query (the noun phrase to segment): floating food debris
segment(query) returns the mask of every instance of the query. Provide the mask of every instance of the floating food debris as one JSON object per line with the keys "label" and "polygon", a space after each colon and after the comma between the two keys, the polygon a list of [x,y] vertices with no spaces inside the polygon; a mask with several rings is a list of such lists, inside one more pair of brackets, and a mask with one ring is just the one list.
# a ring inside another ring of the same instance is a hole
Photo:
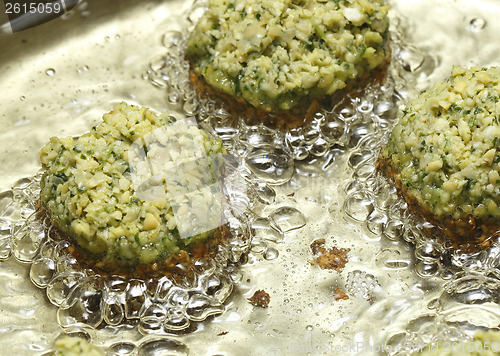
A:
{"label": "floating food debris", "polygon": [[266,292],[263,290],[257,290],[251,298],[248,298],[251,304],[255,306],[264,308],[268,307],[270,300],[270,295]]}
{"label": "floating food debris", "polygon": [[351,250],[347,249],[339,249],[334,246],[328,249],[323,246],[325,243],[325,239],[316,239],[310,246],[313,254],[321,254],[313,261],[309,261],[310,265],[314,265],[318,264],[322,269],[331,269],[335,270],[340,273],[348,262],[347,253]]}

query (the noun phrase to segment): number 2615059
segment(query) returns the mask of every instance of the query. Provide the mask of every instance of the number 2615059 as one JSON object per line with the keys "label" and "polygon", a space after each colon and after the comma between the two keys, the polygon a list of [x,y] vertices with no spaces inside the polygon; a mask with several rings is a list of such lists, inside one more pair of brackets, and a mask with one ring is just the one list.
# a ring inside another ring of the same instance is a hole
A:
{"label": "number 2615059", "polygon": [[12,3],[6,2],[6,14],[14,14],[37,13],[43,13],[48,14],[61,12],[62,8],[62,4],[60,2],[44,3]]}

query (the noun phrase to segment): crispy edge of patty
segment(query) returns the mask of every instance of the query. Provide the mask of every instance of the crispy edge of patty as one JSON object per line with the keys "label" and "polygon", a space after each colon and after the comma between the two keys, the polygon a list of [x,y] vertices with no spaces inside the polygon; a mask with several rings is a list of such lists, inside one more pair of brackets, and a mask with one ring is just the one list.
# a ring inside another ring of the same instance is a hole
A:
{"label": "crispy edge of patty", "polygon": [[385,83],[391,59],[391,49],[390,36],[389,33],[384,47],[386,52],[386,59],[385,63],[369,71],[362,73],[360,77],[348,81],[346,87],[337,91],[331,95],[325,95],[319,98],[302,98],[299,104],[288,110],[269,110],[255,107],[242,98],[225,93],[211,86],[199,72],[190,58],[185,57],[190,66],[189,79],[194,86],[198,95],[203,98],[210,98],[218,100],[224,105],[224,107],[233,118],[230,122],[230,126],[237,126],[237,118],[242,117],[247,125],[254,125],[263,124],[268,127],[275,129],[289,130],[298,128],[311,121],[320,108],[323,107],[330,110],[345,97],[349,95],[359,96],[369,87]]}
{"label": "crispy edge of patty", "polygon": [[396,168],[391,165],[390,160],[380,154],[376,163],[376,170],[393,183],[398,193],[408,205],[408,211],[433,225],[433,227],[430,231],[430,238],[434,238],[441,235],[457,249],[466,251],[481,248],[488,248],[495,237],[500,236],[500,224],[495,224],[494,219],[480,219],[470,215],[464,218],[456,219],[449,216],[439,216],[433,213],[419,202],[402,183],[401,175]]}

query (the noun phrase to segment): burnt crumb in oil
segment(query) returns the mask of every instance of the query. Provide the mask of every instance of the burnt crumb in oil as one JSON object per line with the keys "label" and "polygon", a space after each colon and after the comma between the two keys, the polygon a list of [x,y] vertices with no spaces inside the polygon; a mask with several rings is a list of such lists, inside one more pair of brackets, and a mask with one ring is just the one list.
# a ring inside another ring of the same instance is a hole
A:
{"label": "burnt crumb in oil", "polygon": [[251,298],[248,298],[251,304],[258,307],[267,308],[269,304],[270,300],[270,295],[266,292],[263,290],[257,290]]}
{"label": "burnt crumb in oil", "polygon": [[340,249],[334,246],[328,249],[323,246],[325,243],[325,239],[316,239],[310,246],[311,250],[314,255],[320,255],[313,261],[308,261],[312,265],[319,265],[320,268],[325,269],[332,269],[340,273],[348,262],[347,254],[351,249]]}
{"label": "burnt crumb in oil", "polygon": [[339,300],[348,300],[349,298],[349,296],[340,288],[338,288],[334,291],[333,296],[336,301]]}

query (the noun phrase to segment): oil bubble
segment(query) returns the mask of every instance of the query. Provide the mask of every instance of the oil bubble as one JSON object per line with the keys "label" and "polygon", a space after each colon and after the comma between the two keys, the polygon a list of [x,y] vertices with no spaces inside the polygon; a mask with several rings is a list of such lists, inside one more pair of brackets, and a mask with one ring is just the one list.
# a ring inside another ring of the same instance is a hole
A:
{"label": "oil bubble", "polygon": [[478,33],[482,31],[485,27],[486,26],[486,22],[484,19],[480,18],[473,18],[469,23],[469,28],[471,32]]}

